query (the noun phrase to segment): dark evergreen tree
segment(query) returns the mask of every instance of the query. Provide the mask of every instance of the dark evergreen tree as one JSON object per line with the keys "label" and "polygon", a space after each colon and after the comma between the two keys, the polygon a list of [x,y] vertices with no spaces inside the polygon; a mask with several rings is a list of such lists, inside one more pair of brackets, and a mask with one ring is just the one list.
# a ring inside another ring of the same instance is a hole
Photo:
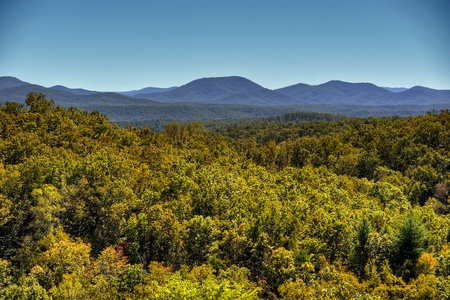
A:
{"label": "dark evergreen tree", "polygon": [[395,242],[395,248],[391,262],[393,269],[407,281],[416,276],[415,271],[415,267],[420,256],[424,252],[427,238],[427,233],[424,227],[418,218],[411,212],[406,217],[400,226]]}
{"label": "dark evergreen tree", "polygon": [[350,267],[358,276],[363,277],[365,268],[369,258],[369,236],[372,229],[370,222],[367,218],[363,218],[356,230],[356,241],[352,256],[350,260]]}

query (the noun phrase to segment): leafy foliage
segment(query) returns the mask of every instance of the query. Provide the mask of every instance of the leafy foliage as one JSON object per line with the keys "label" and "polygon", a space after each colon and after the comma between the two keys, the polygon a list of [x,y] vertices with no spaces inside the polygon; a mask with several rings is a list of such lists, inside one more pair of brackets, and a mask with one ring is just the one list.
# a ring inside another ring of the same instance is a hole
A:
{"label": "leafy foliage", "polygon": [[214,131],[205,129],[201,123],[169,124],[162,132],[112,125],[105,116],[72,108],[66,109],[56,106],[43,95],[30,94],[25,106],[7,102],[0,109],[0,298],[13,299],[358,299],[444,299],[450,295],[450,223],[448,202],[450,181],[450,113],[446,111],[408,118],[385,118],[296,121],[294,115],[265,122],[238,124]]}

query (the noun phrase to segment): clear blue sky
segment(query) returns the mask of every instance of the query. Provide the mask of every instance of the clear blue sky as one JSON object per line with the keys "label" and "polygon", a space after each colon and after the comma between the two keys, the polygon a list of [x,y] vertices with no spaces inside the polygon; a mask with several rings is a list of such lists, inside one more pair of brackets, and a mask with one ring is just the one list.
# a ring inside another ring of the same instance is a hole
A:
{"label": "clear blue sky", "polygon": [[410,86],[421,85],[439,89],[450,89],[450,0],[298,0],[294,1],[236,0],[163,0],[159,1],[107,0],[1,0],[0,5],[0,75],[14,76],[26,81],[46,86],[60,84],[70,87],[116,91],[136,89],[148,86],[165,87],[184,84],[196,78],[236,75],[246,77],[268,88],[278,88],[297,83],[319,84],[334,79],[352,82],[370,82],[382,86]]}

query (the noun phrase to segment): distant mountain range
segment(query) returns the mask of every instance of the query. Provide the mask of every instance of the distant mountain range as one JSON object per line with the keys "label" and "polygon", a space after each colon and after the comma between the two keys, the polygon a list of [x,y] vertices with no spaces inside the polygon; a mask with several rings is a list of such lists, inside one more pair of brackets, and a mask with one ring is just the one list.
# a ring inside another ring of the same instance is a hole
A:
{"label": "distant mountain range", "polygon": [[172,90],[178,88],[175,86],[173,87],[165,88],[151,87],[147,87],[139,90],[135,90],[122,92],[116,92],[119,94],[126,95],[126,96],[142,98],[142,95],[160,93]]}
{"label": "distant mountain range", "polygon": [[417,86],[410,89],[396,88],[382,88],[370,83],[350,83],[337,80],[314,86],[302,83],[274,90],[267,89],[243,77],[233,76],[231,77],[205,78],[196,80],[177,88],[168,91],[157,93],[139,94],[140,97],[160,102],[188,102],[263,106],[300,105],[416,105],[424,105],[450,103],[450,90],[434,90]]}
{"label": "distant mountain range", "polygon": [[73,106],[88,110],[97,110],[108,115],[114,121],[138,121],[162,118],[175,120],[183,119],[228,118],[238,117],[242,118],[258,116],[266,116],[295,111],[317,111],[352,116],[413,115],[422,114],[429,110],[450,109],[450,90],[438,90],[417,86],[409,89],[379,87],[370,83],[350,83],[336,80],[317,85],[298,84],[274,90],[267,89],[248,79],[238,76],[197,79],[182,86],[165,88],[149,87],[138,90],[118,92],[99,92],[78,88],[74,89],[59,85],[47,88],[39,85],[28,83],[14,77],[0,77],[0,102],[23,102],[29,92],[43,93],[59,105],[67,107]]}
{"label": "distant mountain range", "polygon": [[382,87],[385,89],[392,92],[402,92],[406,90],[407,90],[407,88],[399,87]]}
{"label": "distant mountain range", "polygon": [[98,94],[99,92],[87,90],[79,88],[72,89],[61,85],[56,85],[50,88],[51,89],[67,92],[72,93],[78,95],[89,95]]}
{"label": "distant mountain range", "polygon": [[198,79],[170,91],[156,94],[141,94],[140,96],[144,98],[166,103],[175,102],[186,102],[224,104],[264,106],[295,105],[300,103],[286,95],[267,89],[245,78],[236,76],[231,77],[209,78]]}

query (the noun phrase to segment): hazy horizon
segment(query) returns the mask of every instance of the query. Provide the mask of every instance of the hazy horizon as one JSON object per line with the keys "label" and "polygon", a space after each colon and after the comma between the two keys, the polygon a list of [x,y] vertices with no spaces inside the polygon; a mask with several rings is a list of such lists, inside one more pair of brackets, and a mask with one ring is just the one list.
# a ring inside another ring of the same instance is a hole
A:
{"label": "hazy horizon", "polygon": [[3,1],[0,5],[0,34],[5,44],[0,49],[0,75],[13,76],[25,81],[49,87],[55,85],[101,91],[121,91],[134,90],[150,86],[157,87],[180,86],[198,78],[230,76],[242,76],[272,90],[299,83],[317,85],[332,80],[351,82],[369,82],[382,87],[410,87],[418,85],[438,89],[450,90],[450,22],[446,15],[450,8],[450,3],[444,0],[420,1],[394,1],[383,0],[374,2],[355,0],[249,1],[132,1],[125,3],[117,1],[72,1],[56,2],[40,0],[34,1]]}
{"label": "hazy horizon", "polygon": [[[120,93],[125,92],[137,91],[149,88],[162,89],[168,89],[177,88],[188,84],[194,81],[203,79],[216,78],[237,77],[241,77],[249,80],[259,85],[259,83],[249,78],[237,75],[231,75],[229,76],[205,77],[193,79],[178,86],[147,86],[139,87],[135,89],[127,90],[104,90],[92,89],[89,91],[102,92],[116,92]],[[86,89],[81,86],[68,86],[57,83],[49,86],[43,85],[39,82],[29,82],[17,77],[9,75],[0,75],[0,79],[2,77],[10,77],[18,79],[24,81],[28,83],[42,86],[46,88],[51,88],[61,86],[70,89]],[[310,84],[302,82],[295,83],[290,85],[273,88],[270,90],[274,90],[288,87],[293,86],[300,84],[306,84],[312,86],[317,86],[325,84],[329,82],[335,81],[339,81],[354,84],[365,84],[363,83],[375,84],[371,82],[350,82],[344,81],[337,79],[332,79],[325,82],[314,84]],[[379,86],[379,87],[392,90],[393,89],[403,89],[407,90],[421,85],[416,85],[412,86]],[[450,89],[435,89],[438,90],[450,90]],[[421,86],[427,88],[431,88],[433,87]]]}

